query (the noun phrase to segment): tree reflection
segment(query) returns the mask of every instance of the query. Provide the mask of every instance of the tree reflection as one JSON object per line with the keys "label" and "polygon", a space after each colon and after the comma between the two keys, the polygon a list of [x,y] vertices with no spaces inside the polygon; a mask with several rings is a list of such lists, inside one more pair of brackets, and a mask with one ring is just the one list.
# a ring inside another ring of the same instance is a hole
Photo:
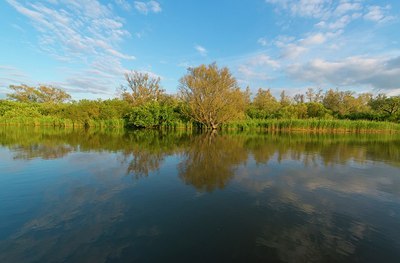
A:
{"label": "tree reflection", "polygon": [[179,165],[179,177],[187,184],[192,185],[201,191],[211,191],[217,188],[223,189],[234,174],[234,170],[236,166],[246,162],[248,154],[243,142],[243,140],[233,140],[227,136],[220,136],[214,132],[197,136],[193,138],[189,146],[183,152],[184,159]]}
{"label": "tree reflection", "polygon": [[378,160],[388,162],[395,166],[400,166],[400,140],[398,135],[348,135],[326,134],[276,134],[256,133],[226,134],[197,134],[185,131],[173,132],[151,130],[129,131],[119,130],[113,131],[89,130],[46,129],[19,127],[0,127],[0,145],[9,148],[14,154],[15,159],[28,159],[36,158],[51,159],[62,158],[73,152],[105,151],[117,153],[121,161],[121,165],[126,167],[126,173],[137,178],[145,177],[161,168],[167,156],[176,155],[183,157],[178,166],[180,178],[187,184],[191,184],[201,191],[211,191],[225,186],[235,173],[235,168],[245,163],[250,156],[258,164],[266,164],[274,157],[279,162],[286,160],[302,161],[305,166],[330,166],[338,164],[345,164],[351,160],[361,164],[368,160]]}

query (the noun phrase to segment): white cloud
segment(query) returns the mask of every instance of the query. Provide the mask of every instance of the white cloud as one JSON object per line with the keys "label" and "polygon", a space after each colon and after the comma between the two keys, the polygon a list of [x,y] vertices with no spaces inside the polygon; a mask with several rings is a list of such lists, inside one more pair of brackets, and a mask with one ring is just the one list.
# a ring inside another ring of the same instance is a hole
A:
{"label": "white cloud", "polygon": [[12,66],[0,65],[0,93],[1,93],[5,94],[9,92],[7,88],[10,84],[32,84],[29,77],[24,73],[20,70]]}
{"label": "white cloud", "polygon": [[135,60],[136,58],[135,56],[127,55],[123,54],[116,50],[109,48],[111,49],[107,49],[108,52],[112,55],[119,58],[129,60]]}
{"label": "white cloud", "polygon": [[151,10],[156,13],[158,13],[162,11],[162,9],[159,3],[155,1],[151,1],[148,3],[150,7],[150,11]]}
{"label": "white cloud", "polygon": [[356,2],[350,2],[342,1],[336,8],[334,11],[334,14],[338,16],[341,16],[349,12],[356,11],[358,11],[362,9],[362,5],[360,3]]}
{"label": "white cloud", "polygon": [[318,45],[323,44],[326,40],[326,36],[324,34],[320,33],[316,33],[316,34],[311,35],[305,39],[300,41],[304,46],[314,45]]}
{"label": "white cloud", "polygon": [[329,32],[325,33],[315,32],[316,33],[311,33],[305,38],[294,40],[294,38],[283,37],[279,37],[274,42],[277,47],[281,49],[281,56],[286,59],[295,59],[306,53],[313,47],[324,44],[327,40],[332,38],[341,32],[335,33]]}
{"label": "white cloud", "polygon": [[349,57],[342,60],[332,61],[328,61],[321,59],[316,59],[304,64],[300,64],[292,65],[287,68],[287,72],[289,76],[304,81],[320,84],[339,86],[367,86],[376,89],[388,90],[399,89],[400,87],[400,57],[361,57]]}
{"label": "white cloud", "polygon": [[331,6],[331,0],[266,0],[267,3],[277,5],[279,10],[283,10],[288,11],[295,16],[304,17],[321,18],[329,15]]}
{"label": "white cloud", "polygon": [[396,89],[394,89],[387,92],[385,93],[389,96],[400,96],[400,88]]}
{"label": "white cloud", "polygon": [[280,66],[279,62],[270,58],[268,55],[264,54],[258,54],[248,59],[248,64],[252,65],[253,66],[266,66],[270,67],[274,69],[279,68]]}
{"label": "white cloud", "polygon": [[266,38],[264,37],[260,38],[257,40],[257,43],[261,45],[262,46],[267,46],[268,42]]}
{"label": "white cloud", "polygon": [[282,54],[283,58],[292,59],[293,59],[297,58],[309,50],[303,46],[291,43],[290,43],[282,50]]}
{"label": "white cloud", "polygon": [[[100,61],[107,61],[107,67],[100,70],[104,72],[108,72],[121,67],[121,60],[131,60],[136,58],[131,55],[125,54],[119,50],[119,43],[130,37],[130,33],[124,29],[124,21],[112,12],[111,6],[105,5],[96,0],[88,0],[84,1],[76,0],[66,0],[38,3],[26,3],[21,1],[11,0],[6,1],[12,6],[21,14],[27,17],[38,32],[38,41],[37,46],[42,52],[64,62],[69,62],[78,64],[83,67],[82,72],[95,72],[96,66]],[[115,75],[103,74],[101,77],[107,76],[107,80],[99,80],[87,82],[89,79],[79,72],[69,71],[67,78],[76,80],[74,81],[65,81],[66,84],[79,84],[84,89],[96,90],[115,89],[115,84],[110,84],[121,78],[120,71],[114,71]]]}
{"label": "white cloud", "polygon": [[387,14],[387,13],[390,8],[390,6],[380,7],[382,6],[369,6],[368,8],[368,12],[364,15],[364,19],[375,22],[385,22],[394,19],[394,17]]}
{"label": "white cloud", "polygon": [[208,52],[207,49],[200,45],[195,45],[195,47],[194,47],[197,52],[202,56],[206,56]]}
{"label": "white cloud", "polygon": [[386,21],[394,19],[394,17],[387,14],[391,8],[388,4],[387,6],[370,5],[359,0],[342,0],[338,1],[326,0],[266,0],[266,3],[277,6],[276,10],[279,12],[283,11],[288,12],[291,16],[316,19],[322,19],[316,26],[327,28],[332,30],[341,29],[343,28],[352,21],[362,16],[364,12],[364,18],[371,21],[378,22]]}
{"label": "white cloud", "polygon": [[243,83],[248,83],[249,81],[268,80],[272,78],[269,74],[273,74],[276,70],[280,68],[279,62],[273,59],[265,53],[258,53],[256,54],[251,54],[244,57],[239,58],[238,60],[232,63],[237,64],[237,68],[236,68],[239,79],[241,79]]}
{"label": "white cloud", "polygon": [[242,65],[238,67],[238,71],[240,75],[240,77],[245,79],[248,80],[266,80],[268,79],[268,75],[264,72],[257,71],[246,65]]}
{"label": "white cloud", "polygon": [[125,10],[127,10],[127,11],[131,9],[131,6],[127,0],[115,0],[115,3],[119,6]]}
{"label": "white cloud", "polygon": [[330,22],[321,21],[315,25],[317,28],[331,30],[339,30],[343,29],[352,21],[360,17],[360,14],[356,13],[352,15],[346,15],[342,16],[339,18]]}
{"label": "white cloud", "polygon": [[141,13],[146,15],[151,12],[154,13],[160,13],[162,10],[161,5],[156,1],[151,1],[145,2],[139,1],[135,1],[134,4],[135,9],[139,11]]}

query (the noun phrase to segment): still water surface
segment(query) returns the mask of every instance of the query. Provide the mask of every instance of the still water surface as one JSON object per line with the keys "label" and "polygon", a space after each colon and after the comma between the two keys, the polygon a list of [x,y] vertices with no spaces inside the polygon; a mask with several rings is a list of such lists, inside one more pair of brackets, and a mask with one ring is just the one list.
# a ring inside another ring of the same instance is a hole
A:
{"label": "still water surface", "polygon": [[137,131],[133,132],[76,131],[45,129],[4,128],[0,129],[0,262],[400,262],[400,137],[391,135],[317,135],[256,133],[240,134],[193,134],[182,132]]}

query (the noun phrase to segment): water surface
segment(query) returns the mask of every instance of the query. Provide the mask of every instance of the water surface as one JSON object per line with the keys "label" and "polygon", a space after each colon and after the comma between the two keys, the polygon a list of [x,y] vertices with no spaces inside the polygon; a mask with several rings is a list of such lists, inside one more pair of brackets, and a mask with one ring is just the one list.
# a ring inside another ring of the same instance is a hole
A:
{"label": "water surface", "polygon": [[400,137],[391,135],[320,135],[255,133],[217,134],[194,134],[185,132],[61,130],[1,127],[0,132],[0,262],[399,262],[400,254]]}

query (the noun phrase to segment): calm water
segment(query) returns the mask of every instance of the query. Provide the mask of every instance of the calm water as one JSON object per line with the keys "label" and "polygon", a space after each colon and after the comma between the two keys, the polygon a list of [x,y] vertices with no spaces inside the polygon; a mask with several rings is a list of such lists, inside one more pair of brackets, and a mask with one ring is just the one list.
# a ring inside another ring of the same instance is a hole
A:
{"label": "calm water", "polygon": [[0,262],[400,262],[400,138],[386,135],[338,135],[216,134],[159,133],[154,131],[118,132],[74,131],[42,129],[9,129],[0,127]]}

